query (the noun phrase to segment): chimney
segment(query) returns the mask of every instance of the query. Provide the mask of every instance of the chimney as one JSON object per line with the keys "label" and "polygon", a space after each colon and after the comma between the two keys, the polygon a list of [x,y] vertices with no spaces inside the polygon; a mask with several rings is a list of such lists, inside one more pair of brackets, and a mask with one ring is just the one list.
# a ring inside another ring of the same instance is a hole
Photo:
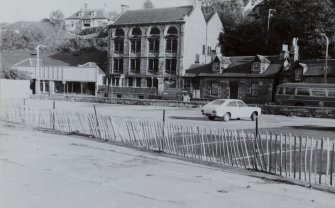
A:
{"label": "chimney", "polygon": [[84,5],[84,9],[87,10],[88,8],[88,4],[86,2]]}
{"label": "chimney", "polygon": [[127,5],[121,5],[121,13],[122,13],[126,12],[129,8],[129,6]]}
{"label": "chimney", "polygon": [[291,49],[290,52],[290,59],[292,63],[293,63],[299,60],[299,47],[297,43],[298,43],[298,38],[293,38],[292,43]]}
{"label": "chimney", "polygon": [[280,59],[283,60],[287,58],[289,58],[289,54],[288,45],[284,44],[282,45],[282,49],[280,53]]}

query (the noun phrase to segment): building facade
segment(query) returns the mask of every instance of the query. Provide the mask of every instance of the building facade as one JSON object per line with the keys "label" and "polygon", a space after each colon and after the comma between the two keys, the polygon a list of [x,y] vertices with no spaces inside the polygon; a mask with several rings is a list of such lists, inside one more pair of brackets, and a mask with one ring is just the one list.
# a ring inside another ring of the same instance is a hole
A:
{"label": "building facade", "polygon": [[101,27],[106,26],[110,23],[110,19],[104,9],[89,9],[85,3],[85,7],[79,11],[69,17],[65,19],[65,28],[67,31],[74,32],[78,30],[81,30],[89,28]]}
{"label": "building facade", "polygon": [[110,47],[109,51],[108,86],[113,87],[125,87],[149,89],[156,88],[156,94],[161,95],[164,89],[184,88],[184,83],[182,77],[190,66],[194,64],[203,64],[211,62],[212,52],[218,43],[218,37],[223,31],[223,26],[217,14],[211,14],[208,16],[202,13],[199,5],[156,9],[140,10],[127,10],[123,8],[123,12],[113,24],[109,26]]}
{"label": "building facade", "polygon": [[273,93],[278,82],[278,75],[283,66],[284,61],[278,56],[274,56],[268,57],[259,55],[253,56],[225,57],[220,54],[217,54],[211,63],[193,68],[188,70],[184,77],[186,81],[186,88],[192,92],[194,98],[208,99],[211,100],[220,98],[241,99],[248,103],[257,103],[261,104],[268,103],[273,101]]}

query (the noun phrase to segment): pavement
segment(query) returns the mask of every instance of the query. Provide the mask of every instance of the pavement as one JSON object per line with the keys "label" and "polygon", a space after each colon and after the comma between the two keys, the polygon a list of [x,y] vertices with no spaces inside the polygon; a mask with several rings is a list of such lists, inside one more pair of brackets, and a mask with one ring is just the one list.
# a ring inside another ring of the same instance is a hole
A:
{"label": "pavement", "polygon": [[232,208],[243,207],[253,208],[266,207],[293,207],[298,208],[317,207],[334,207],[335,201],[335,195],[330,193],[315,190],[293,185],[289,185],[233,173],[222,168],[216,168],[163,156],[153,153],[141,151],[77,136],[61,135],[50,132],[45,132],[20,125],[2,122],[0,132],[0,207],[9,208],[68,208],[143,207],[147,208],[174,207],[182,208],[197,207],[228,207]]}

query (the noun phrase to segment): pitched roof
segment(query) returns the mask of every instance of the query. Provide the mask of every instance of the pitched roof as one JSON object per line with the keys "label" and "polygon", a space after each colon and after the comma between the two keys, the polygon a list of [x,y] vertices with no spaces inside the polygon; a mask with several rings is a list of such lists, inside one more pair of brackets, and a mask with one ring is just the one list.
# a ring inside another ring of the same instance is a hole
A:
{"label": "pitched roof", "polygon": [[189,14],[193,10],[193,6],[180,6],[182,7],[160,8],[155,9],[135,10],[129,10],[123,13],[114,23],[114,25],[140,24],[151,23],[155,23],[174,22],[183,20],[184,16]]}
{"label": "pitched roof", "polygon": [[255,58],[255,56],[239,56],[235,57],[225,57],[230,59],[231,63],[222,73],[214,72],[212,70],[212,64],[199,65],[186,71],[185,77],[195,77],[194,75],[198,76],[215,77],[271,77],[277,74],[280,70],[283,65],[283,60],[279,60],[278,56],[267,57],[266,59],[271,62],[270,66],[266,70],[266,71],[261,74],[252,74],[251,67],[252,62]]}
{"label": "pitched roof", "polygon": [[[107,14],[104,10],[100,9],[87,9],[79,11],[67,18],[65,19],[109,19],[109,18]],[[95,15],[93,16],[89,15],[92,13],[90,12],[95,12]],[[79,16],[79,15],[82,11],[84,14],[83,16]]]}
{"label": "pitched roof", "polygon": [[[282,75],[285,76],[293,76],[294,70],[294,69],[298,67],[302,67],[306,66],[307,68],[303,75],[306,76],[324,76],[325,70],[325,60],[320,59],[318,60],[302,60],[294,64],[287,70],[282,72]],[[327,74],[335,76],[335,59],[330,59],[329,61],[328,59],[327,70]]]}
{"label": "pitched roof", "polygon": [[[103,52],[83,52],[79,54],[76,54],[72,52],[67,52],[45,51],[40,51],[40,66],[76,66],[85,64],[89,62],[93,62],[97,64],[101,69],[106,70],[107,66],[107,54]],[[1,54],[1,60],[3,64],[7,67],[11,67],[15,65],[25,67],[32,66],[36,66],[37,62],[36,60],[36,56],[35,52],[6,52],[2,51]]]}

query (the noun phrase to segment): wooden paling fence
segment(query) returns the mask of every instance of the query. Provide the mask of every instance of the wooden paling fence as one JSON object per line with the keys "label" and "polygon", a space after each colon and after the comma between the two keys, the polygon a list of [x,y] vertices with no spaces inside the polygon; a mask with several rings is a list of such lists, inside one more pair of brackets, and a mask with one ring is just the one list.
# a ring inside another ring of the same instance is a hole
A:
{"label": "wooden paling fence", "polygon": [[25,106],[5,106],[1,112],[1,118],[6,121],[18,122],[35,127],[40,127],[59,131],[74,134],[91,136],[98,139],[121,142],[126,145],[144,148],[180,156],[193,158],[198,160],[265,172],[281,176],[284,178],[293,178],[309,184],[317,184],[329,187],[334,187],[335,167],[335,157],[334,153],[335,143],[335,139],[323,138],[303,138],[299,136],[290,134],[258,133],[257,135],[253,132],[222,129],[217,129],[201,128],[193,126],[181,125],[163,122],[122,118],[98,114],[95,109],[94,113],[62,112],[51,109],[37,109]]}

